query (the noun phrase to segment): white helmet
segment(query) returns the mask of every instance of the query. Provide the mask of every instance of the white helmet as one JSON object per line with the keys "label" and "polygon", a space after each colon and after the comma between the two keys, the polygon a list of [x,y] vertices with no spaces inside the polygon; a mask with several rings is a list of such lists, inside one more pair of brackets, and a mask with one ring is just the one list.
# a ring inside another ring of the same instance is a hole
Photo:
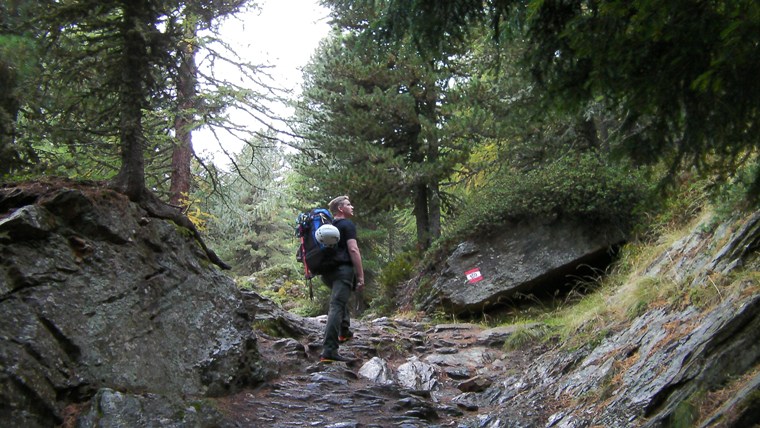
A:
{"label": "white helmet", "polygon": [[337,245],[340,239],[340,233],[337,227],[329,224],[324,224],[317,229],[315,233],[315,237],[318,242],[323,245],[329,246],[331,247]]}

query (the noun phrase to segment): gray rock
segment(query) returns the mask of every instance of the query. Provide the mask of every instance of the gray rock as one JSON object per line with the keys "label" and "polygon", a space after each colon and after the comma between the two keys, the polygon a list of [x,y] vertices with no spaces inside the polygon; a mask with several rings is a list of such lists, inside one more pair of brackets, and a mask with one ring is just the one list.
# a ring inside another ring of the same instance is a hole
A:
{"label": "gray rock", "polygon": [[[426,299],[427,309],[433,310],[439,304],[456,313],[472,311],[479,312],[521,295],[535,293],[548,289],[554,289],[580,273],[578,267],[608,262],[610,247],[623,242],[625,238],[620,230],[612,226],[589,225],[584,222],[559,219],[542,221],[534,220],[515,223],[477,241],[468,241],[461,243],[446,261],[432,287],[432,294]],[[464,273],[478,267],[483,277],[479,282],[469,283]]]}
{"label": "gray rock", "polygon": [[[717,303],[707,308],[686,304],[661,305],[650,309],[611,332],[600,342],[572,350],[562,349],[542,353],[516,378],[495,383],[482,393],[466,396],[473,405],[487,404],[499,407],[481,416],[489,420],[489,426],[546,426],[571,428],[592,426],[659,427],[671,424],[706,391],[721,391],[730,394],[724,404],[693,424],[704,427],[730,420],[729,426],[750,426],[758,421],[756,407],[752,405],[760,379],[755,372],[760,356],[760,295],[756,293],[757,282],[746,275],[757,270],[760,239],[760,216],[756,213],[732,225],[719,227],[711,234],[701,225],[663,251],[642,275],[691,287],[706,287],[718,294]],[[720,293],[720,285],[711,282],[711,274],[731,274],[740,265],[749,270],[738,274],[743,280],[731,295]],[[542,407],[547,403],[563,403],[558,406]]]}
{"label": "gray rock", "polygon": [[273,344],[273,348],[277,350],[286,355],[289,355],[306,357],[306,353],[304,345],[294,339],[290,338],[285,338],[277,341]]}
{"label": "gray rock", "polygon": [[443,371],[449,378],[457,380],[462,380],[470,378],[472,374],[471,371],[466,368],[458,367],[443,367]]}
{"label": "gray rock", "polygon": [[463,392],[482,392],[492,385],[492,380],[485,378],[481,376],[476,376],[461,382],[457,385],[457,389]]}
{"label": "gray rock", "polygon": [[394,382],[393,378],[393,374],[388,365],[387,361],[378,357],[373,357],[359,369],[359,375],[370,380],[375,383],[382,384],[391,384]]}
{"label": "gray rock", "polygon": [[269,330],[273,330],[279,336],[298,338],[309,336],[319,336],[324,329],[324,325],[326,322],[326,317],[304,318],[283,309],[271,300],[257,293],[249,291],[241,291],[240,294],[243,300],[245,313],[253,317],[258,324],[264,326]]}
{"label": "gray rock", "polygon": [[477,411],[479,408],[479,400],[476,394],[470,392],[466,392],[453,398],[451,401],[461,408],[467,411]]}
{"label": "gray rock", "polygon": [[7,217],[0,220],[0,240],[12,240],[16,241],[42,239],[48,236],[56,226],[55,219],[44,207],[37,205],[27,205],[16,210]]}
{"label": "gray rock", "polygon": [[91,402],[89,409],[80,416],[77,421],[77,428],[99,428],[142,427],[149,428],[218,427],[229,426],[221,422],[224,418],[214,407],[203,401],[196,401],[187,403],[156,394],[143,394],[139,395],[124,393],[105,388],[99,390]]}
{"label": "gray rock", "polygon": [[463,323],[452,323],[450,324],[438,324],[428,330],[428,333],[439,333],[447,331],[463,331],[477,329],[481,328],[477,324]]}
{"label": "gray rock", "polygon": [[216,396],[263,380],[255,338],[239,292],[232,280],[214,267],[190,235],[168,220],[141,221],[147,214],[125,197],[107,190],[91,194],[66,189],[46,199],[44,208],[34,205],[15,210],[28,226],[40,231],[32,241],[28,232],[21,239],[0,241],[0,313],[0,380],[0,399],[4,404],[0,417],[11,425],[50,426],[62,423],[62,410],[69,400],[83,401],[104,387],[124,392],[146,391],[167,396]]}
{"label": "gray rock", "polygon": [[473,369],[484,366],[493,360],[493,356],[490,349],[478,346],[473,346],[465,348],[454,354],[445,354],[433,353],[425,356],[423,360],[428,363],[440,366],[465,367]]}
{"label": "gray rock", "polygon": [[499,347],[503,346],[508,337],[521,330],[530,329],[540,326],[540,323],[530,323],[528,324],[503,326],[492,328],[482,331],[478,336],[477,343],[481,345],[495,347]]}
{"label": "gray rock", "polygon": [[436,371],[433,365],[422,362],[415,357],[411,357],[405,363],[398,367],[396,375],[398,381],[400,385],[411,390],[424,391],[430,391],[436,388],[438,383]]}

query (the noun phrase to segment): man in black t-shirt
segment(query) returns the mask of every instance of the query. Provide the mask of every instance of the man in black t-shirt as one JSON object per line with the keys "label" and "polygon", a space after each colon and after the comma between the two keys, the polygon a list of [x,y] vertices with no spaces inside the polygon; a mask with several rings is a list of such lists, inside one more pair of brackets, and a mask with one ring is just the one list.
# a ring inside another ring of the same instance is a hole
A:
{"label": "man in black t-shirt", "polygon": [[348,361],[338,354],[339,343],[349,340],[353,335],[350,329],[350,316],[348,308],[348,303],[352,290],[361,291],[364,287],[364,274],[361,256],[357,241],[356,227],[350,219],[354,213],[354,209],[349,200],[348,196],[340,196],[329,202],[329,208],[334,218],[333,223],[340,232],[340,239],[337,246],[336,258],[342,261],[337,267],[322,276],[323,281],[331,288],[331,293],[327,324],[325,330],[321,362]]}

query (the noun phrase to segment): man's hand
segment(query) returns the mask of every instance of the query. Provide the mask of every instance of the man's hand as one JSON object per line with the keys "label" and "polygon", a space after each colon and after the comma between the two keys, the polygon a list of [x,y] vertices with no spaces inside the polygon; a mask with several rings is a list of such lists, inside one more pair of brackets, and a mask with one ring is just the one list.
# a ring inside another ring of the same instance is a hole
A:
{"label": "man's hand", "polygon": [[364,288],[365,284],[363,279],[359,279],[356,283],[356,290],[358,291],[362,291]]}

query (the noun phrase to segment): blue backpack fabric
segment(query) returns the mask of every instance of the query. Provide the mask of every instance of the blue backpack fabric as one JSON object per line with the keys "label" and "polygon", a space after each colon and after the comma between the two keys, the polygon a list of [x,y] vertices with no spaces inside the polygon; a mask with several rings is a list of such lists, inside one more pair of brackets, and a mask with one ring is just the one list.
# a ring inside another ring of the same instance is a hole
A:
{"label": "blue backpack fabric", "polygon": [[306,212],[299,214],[296,223],[295,234],[300,240],[300,245],[296,255],[296,260],[304,264],[304,271],[306,279],[308,280],[317,275],[323,274],[335,268],[338,264],[336,257],[336,248],[320,244],[315,237],[315,233],[318,228],[325,224],[333,224],[333,218],[329,210],[322,208],[316,208]]}

